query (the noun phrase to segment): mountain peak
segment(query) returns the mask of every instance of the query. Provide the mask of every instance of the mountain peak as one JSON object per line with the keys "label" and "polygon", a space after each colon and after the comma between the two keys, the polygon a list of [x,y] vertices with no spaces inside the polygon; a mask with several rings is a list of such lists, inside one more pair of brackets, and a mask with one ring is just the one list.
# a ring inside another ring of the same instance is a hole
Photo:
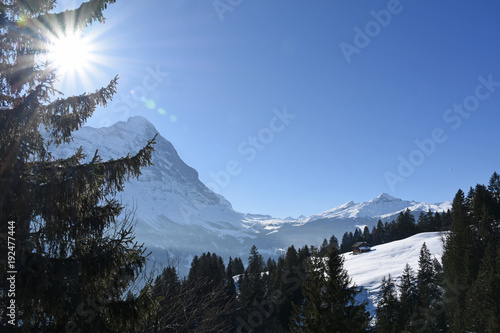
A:
{"label": "mountain peak", "polygon": [[398,201],[402,201],[401,199],[397,198],[396,198],[392,196],[387,193],[383,192],[385,193],[382,193],[376,198],[370,201],[373,202],[385,202]]}
{"label": "mountain peak", "polygon": [[118,125],[122,123],[128,128],[132,128],[137,131],[137,130],[142,131],[153,133],[157,133],[158,132],[155,127],[149,120],[142,116],[132,116],[128,118],[126,122],[119,122],[114,125]]}
{"label": "mountain peak", "polygon": [[126,123],[133,124],[143,124],[147,126],[152,124],[149,120],[142,116],[136,115],[135,116],[131,116],[127,119]]}

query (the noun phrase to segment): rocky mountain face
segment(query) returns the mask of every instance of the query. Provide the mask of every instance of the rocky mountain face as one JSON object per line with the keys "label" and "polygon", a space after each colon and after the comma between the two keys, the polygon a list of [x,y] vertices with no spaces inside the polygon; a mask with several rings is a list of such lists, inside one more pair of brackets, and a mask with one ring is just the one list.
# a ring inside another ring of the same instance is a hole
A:
{"label": "rocky mountain face", "polygon": [[117,158],[136,153],[158,133],[153,160],[154,165],[143,169],[141,178],[128,181],[123,192],[118,195],[127,208],[136,210],[136,234],[138,242],[144,242],[153,253],[153,258],[164,264],[167,255],[177,254],[183,257],[188,264],[192,257],[207,252],[215,252],[223,257],[240,256],[245,260],[251,247],[254,243],[264,257],[279,255],[281,249],[285,249],[292,244],[299,246],[306,244],[320,245],[324,238],[329,238],[333,233],[340,239],[343,233],[365,225],[372,227],[380,219],[390,221],[407,208],[416,214],[422,211],[443,211],[451,207],[450,202],[431,204],[401,200],[384,193],[371,201],[357,204],[352,201],[328,211],[307,217],[279,219],[267,215],[245,214],[233,210],[230,203],[223,197],[213,192],[199,180],[197,171],[185,164],[179,156],[172,144],[159,134],[153,125],[145,117],[132,117],[126,122],[119,122],[107,128],[97,128],[85,127],[74,133],[74,142],[58,147],[53,155],[57,157],[67,157],[74,153],[81,145],[90,159],[97,149],[104,159]]}

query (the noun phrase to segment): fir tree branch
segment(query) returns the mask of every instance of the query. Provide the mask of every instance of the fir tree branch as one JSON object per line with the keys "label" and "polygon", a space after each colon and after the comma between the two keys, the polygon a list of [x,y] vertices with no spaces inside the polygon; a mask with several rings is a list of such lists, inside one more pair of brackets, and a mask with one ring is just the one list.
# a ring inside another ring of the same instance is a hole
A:
{"label": "fir tree branch", "polygon": [[74,96],[63,99],[58,99],[50,104],[43,108],[45,116],[44,121],[45,126],[51,129],[50,136],[54,141],[56,145],[70,141],[72,132],[79,129],[93,113],[97,106],[106,106],[108,102],[116,91],[118,76],[110,81],[109,85],[98,90],[91,94],[83,94],[79,96]]}

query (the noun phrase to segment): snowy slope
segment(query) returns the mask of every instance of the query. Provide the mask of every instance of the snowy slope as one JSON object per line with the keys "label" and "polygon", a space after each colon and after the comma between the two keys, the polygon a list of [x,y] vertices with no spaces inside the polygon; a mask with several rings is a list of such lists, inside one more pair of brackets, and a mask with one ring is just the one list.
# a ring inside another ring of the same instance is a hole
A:
{"label": "snowy slope", "polygon": [[373,316],[374,314],[382,278],[390,274],[392,278],[397,279],[398,283],[407,262],[416,273],[418,270],[418,261],[422,245],[425,242],[432,256],[435,256],[440,262],[443,252],[442,233],[434,232],[429,233],[421,233],[405,239],[373,247],[371,252],[355,255],[348,253],[344,255],[345,259],[344,267],[352,279],[358,286],[362,286],[365,290],[362,297],[367,299],[369,303],[368,308]]}

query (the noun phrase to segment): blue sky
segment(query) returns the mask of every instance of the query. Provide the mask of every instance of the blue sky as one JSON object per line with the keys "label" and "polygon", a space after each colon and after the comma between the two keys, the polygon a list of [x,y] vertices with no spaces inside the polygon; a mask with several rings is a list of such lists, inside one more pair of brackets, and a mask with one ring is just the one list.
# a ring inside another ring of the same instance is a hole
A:
{"label": "blue sky", "polygon": [[369,200],[384,192],[405,199],[433,202],[451,200],[459,187],[466,190],[477,183],[487,183],[492,173],[500,170],[500,156],[496,147],[500,141],[500,2],[486,1],[347,1],[223,0],[219,1],[155,0],[129,1],[121,0],[105,11],[106,25],[95,24],[85,32],[94,39],[95,52],[104,61],[89,72],[90,80],[84,84],[69,85],[69,79],[63,82],[67,92],[91,91],[105,84],[116,74],[120,75],[119,88],[115,99],[107,108],[98,110],[88,125],[103,126],[139,114],[153,122],[161,134],[173,143],[182,159],[199,172],[200,179],[226,197],[237,211],[268,214],[278,217],[308,215],[327,210],[351,200],[358,202]]}

